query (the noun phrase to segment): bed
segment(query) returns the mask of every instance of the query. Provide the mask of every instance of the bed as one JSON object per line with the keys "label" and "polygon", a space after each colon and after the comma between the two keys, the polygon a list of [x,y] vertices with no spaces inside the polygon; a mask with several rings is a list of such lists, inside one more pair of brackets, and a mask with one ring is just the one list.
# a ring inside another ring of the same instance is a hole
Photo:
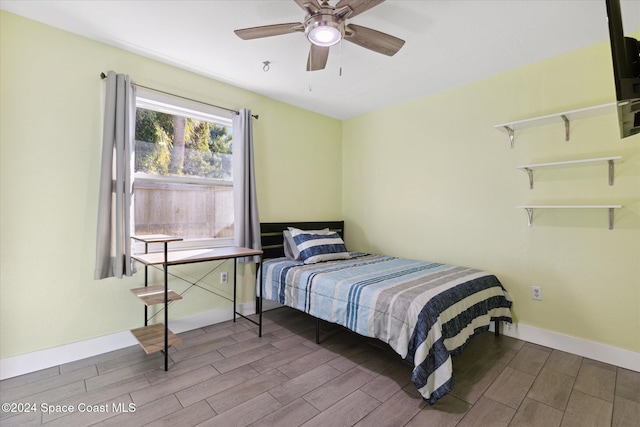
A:
{"label": "bed", "polygon": [[344,221],[261,223],[261,235],[264,257],[259,283],[262,297],[305,312],[316,318],[316,340],[319,341],[320,319],[341,325],[361,335],[378,339],[386,343],[414,368],[411,380],[426,401],[433,404],[453,389],[453,374],[451,357],[460,354],[473,335],[489,330],[490,323],[494,320],[496,336],[501,321],[511,322],[511,299],[496,276],[487,272],[459,266],[373,254],[347,251],[344,242]]}

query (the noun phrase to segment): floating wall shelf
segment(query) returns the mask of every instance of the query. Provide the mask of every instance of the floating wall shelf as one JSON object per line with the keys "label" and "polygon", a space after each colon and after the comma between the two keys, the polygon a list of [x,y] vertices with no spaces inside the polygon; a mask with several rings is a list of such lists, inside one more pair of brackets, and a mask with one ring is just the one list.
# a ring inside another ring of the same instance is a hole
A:
{"label": "floating wall shelf", "polygon": [[533,164],[517,166],[518,169],[522,169],[528,173],[529,179],[530,189],[533,189],[533,171],[535,170],[553,168],[568,167],[589,165],[603,163],[608,163],[608,182],[611,187],[614,183],[614,164],[622,161],[622,156],[610,156],[612,157],[595,158],[579,160],[573,160],[557,162]]}
{"label": "floating wall shelf", "polygon": [[617,111],[617,107],[616,102],[612,103],[563,112],[527,119],[500,124],[493,126],[497,129],[508,133],[511,149],[514,145],[515,131],[532,127],[543,126],[549,124],[560,123],[564,122],[565,128],[565,140],[569,142],[570,134],[570,121],[572,120],[592,117],[615,112]]}
{"label": "floating wall shelf", "polygon": [[614,214],[614,209],[622,208],[622,205],[527,205],[523,206],[516,206],[516,208],[522,208],[526,210],[528,215],[528,224],[530,228],[533,224],[533,210],[536,209],[608,209],[609,230],[613,230]]}

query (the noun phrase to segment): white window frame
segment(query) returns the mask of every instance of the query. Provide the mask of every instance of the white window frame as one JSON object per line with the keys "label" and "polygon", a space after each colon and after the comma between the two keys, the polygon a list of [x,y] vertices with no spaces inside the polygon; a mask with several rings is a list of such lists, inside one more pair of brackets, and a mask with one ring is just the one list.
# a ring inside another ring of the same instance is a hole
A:
{"label": "white window frame", "polygon": [[[148,91],[138,88],[136,94],[136,108],[148,109],[174,115],[179,115],[190,118],[212,122],[225,126],[232,127],[231,113],[211,106],[154,92]],[[136,182],[149,182],[194,184],[216,186],[235,186],[233,181],[217,179],[210,179],[193,176],[172,176],[154,175],[141,172],[134,172],[134,187]],[[171,249],[176,250],[198,249],[229,246],[234,246],[234,237],[227,237],[223,238],[211,238],[193,239],[170,243]],[[133,241],[133,253],[144,253],[145,249],[143,242]],[[149,244],[148,252],[158,252],[163,250],[162,245]],[[234,219],[238,216],[234,210]]]}

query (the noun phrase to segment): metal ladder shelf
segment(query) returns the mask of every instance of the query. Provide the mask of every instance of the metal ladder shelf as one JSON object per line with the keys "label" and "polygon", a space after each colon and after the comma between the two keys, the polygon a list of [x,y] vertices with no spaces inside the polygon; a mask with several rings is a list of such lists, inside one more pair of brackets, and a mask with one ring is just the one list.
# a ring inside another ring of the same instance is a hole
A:
{"label": "metal ladder shelf", "polygon": [[[145,265],[145,276],[144,280],[145,286],[141,288],[132,289],[131,292],[145,304],[144,317],[144,327],[131,330],[132,333],[136,338],[146,353],[149,354],[159,351],[164,351],[164,371],[168,370],[168,348],[179,344],[183,341],[168,329],[168,308],[169,302],[182,299],[181,296],[168,288],[168,243],[184,240],[181,238],[165,235],[156,234],[154,235],[132,236],[133,239],[144,243],[145,247],[144,255],[139,257],[133,256],[133,258]],[[151,243],[162,243],[164,251],[164,262],[162,263],[164,275],[164,285],[160,285],[148,286],[148,263],[144,262],[143,256],[148,254],[148,245]],[[164,303],[164,323],[159,323],[148,325],[148,306],[156,305]]]}

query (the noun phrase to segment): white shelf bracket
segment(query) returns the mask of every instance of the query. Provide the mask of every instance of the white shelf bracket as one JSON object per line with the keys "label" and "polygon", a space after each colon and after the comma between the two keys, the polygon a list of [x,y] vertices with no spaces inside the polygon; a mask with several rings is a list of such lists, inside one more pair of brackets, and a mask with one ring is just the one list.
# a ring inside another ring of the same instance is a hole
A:
{"label": "white shelf bracket", "polygon": [[565,126],[565,141],[569,141],[570,139],[570,122],[566,115],[562,114],[561,117],[564,122]]}
{"label": "white shelf bracket", "polygon": [[528,175],[529,179],[530,189],[533,189],[533,169],[529,168],[524,168]]}
{"label": "white shelf bracket", "polygon": [[614,161],[612,160],[608,160],[608,167],[609,165],[608,174],[608,182],[609,186],[613,186],[614,184]]}
{"label": "white shelf bracket", "polygon": [[510,148],[514,149],[514,131],[511,127],[507,126],[503,126],[507,133],[509,137],[510,144]]}

